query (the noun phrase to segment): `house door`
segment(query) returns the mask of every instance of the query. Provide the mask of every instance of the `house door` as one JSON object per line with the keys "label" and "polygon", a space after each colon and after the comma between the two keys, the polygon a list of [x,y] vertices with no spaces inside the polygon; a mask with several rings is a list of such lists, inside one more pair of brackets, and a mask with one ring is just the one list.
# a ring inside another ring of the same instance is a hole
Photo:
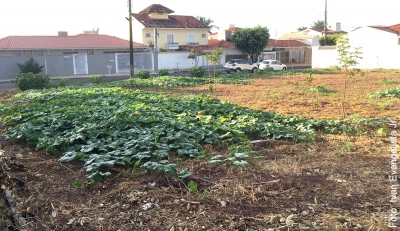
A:
{"label": "house door", "polygon": [[73,59],[74,71],[74,75],[88,74],[87,56],[87,54],[73,54]]}
{"label": "house door", "polygon": [[116,73],[129,73],[130,71],[130,54],[128,53],[117,53],[116,55],[115,53],[116,59]]}

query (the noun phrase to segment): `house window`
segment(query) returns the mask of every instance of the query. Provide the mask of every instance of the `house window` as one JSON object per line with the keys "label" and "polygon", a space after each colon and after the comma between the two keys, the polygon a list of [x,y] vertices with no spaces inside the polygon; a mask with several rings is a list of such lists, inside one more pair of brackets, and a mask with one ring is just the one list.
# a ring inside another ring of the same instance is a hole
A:
{"label": "house window", "polygon": [[92,49],[88,49],[87,52],[87,54],[93,54],[94,52],[94,50]]}
{"label": "house window", "polygon": [[43,55],[43,50],[40,50],[36,51],[36,54],[39,55]]}
{"label": "house window", "polygon": [[188,42],[190,43],[194,43],[195,41],[195,35],[193,34],[188,34]]}
{"label": "house window", "polygon": [[15,50],[14,53],[15,56],[20,56],[21,54],[21,50]]}
{"label": "house window", "polygon": [[167,34],[167,43],[174,43],[174,35],[172,34]]}
{"label": "house window", "polygon": [[146,38],[150,38],[151,34],[150,36],[150,33],[146,33]]}
{"label": "house window", "polygon": [[202,34],[202,38],[206,38],[206,34]]}
{"label": "house window", "polygon": [[163,15],[163,13],[162,12],[158,12],[158,15]]}
{"label": "house window", "polygon": [[27,50],[26,52],[25,50],[25,55],[32,55],[32,51],[31,50]]}

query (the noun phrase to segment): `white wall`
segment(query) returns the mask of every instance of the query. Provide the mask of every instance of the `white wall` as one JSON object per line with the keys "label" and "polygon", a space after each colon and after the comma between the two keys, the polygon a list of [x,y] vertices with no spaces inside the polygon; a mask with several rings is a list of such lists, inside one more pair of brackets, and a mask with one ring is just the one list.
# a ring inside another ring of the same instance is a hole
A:
{"label": "white wall", "polygon": [[[400,60],[397,56],[397,54],[400,54],[400,45],[390,47],[389,49],[387,46],[363,48],[361,49],[362,55],[361,54],[362,59],[358,60],[359,64],[356,68],[369,69],[379,68],[390,69],[400,69]],[[327,68],[338,64],[338,53],[336,49],[319,49],[322,47],[312,47],[312,68]]]}
{"label": "white wall", "polygon": [[[191,52],[159,52],[158,55],[158,69],[164,69],[164,68],[169,70],[178,69],[187,69],[195,66],[195,60],[187,58],[190,53]],[[200,56],[198,60],[198,66],[205,66],[212,65],[204,56]],[[219,64],[224,64],[225,62],[225,55],[219,62]]]}
{"label": "white wall", "polygon": [[[368,69],[380,68],[389,69],[400,69],[400,59],[397,57],[400,52],[399,38],[396,34],[368,27],[363,27],[348,33],[349,41],[349,45],[353,48],[360,47],[361,55],[362,59],[358,60],[359,64],[356,66],[357,68]],[[317,46],[312,48],[312,68],[325,68],[338,64],[338,53],[335,47],[327,47]]]}

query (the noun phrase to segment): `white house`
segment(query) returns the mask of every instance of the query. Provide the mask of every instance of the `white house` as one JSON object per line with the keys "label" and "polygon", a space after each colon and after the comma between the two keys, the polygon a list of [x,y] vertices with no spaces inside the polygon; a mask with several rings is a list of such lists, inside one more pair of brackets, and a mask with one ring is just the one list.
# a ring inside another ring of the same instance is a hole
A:
{"label": "white house", "polygon": [[[312,46],[319,46],[319,38],[324,35],[324,29],[322,28],[308,28],[304,30],[303,31],[290,33],[284,35],[277,39],[282,40],[296,40]],[[335,30],[327,29],[327,35],[338,34],[344,34],[348,32],[346,32],[341,30],[341,23],[337,22],[339,23],[336,23],[336,27]]]}
{"label": "white house", "polygon": [[[394,69],[400,68],[400,61],[396,56],[396,54],[400,53],[400,24],[390,26],[368,26],[360,27],[348,33],[350,46],[353,48],[360,46],[362,54],[362,59],[358,60],[359,63],[358,68],[369,69],[377,68]],[[326,47],[321,46],[317,47],[313,47],[313,51],[312,68],[323,68],[332,66],[337,64],[338,53],[335,46]]]}

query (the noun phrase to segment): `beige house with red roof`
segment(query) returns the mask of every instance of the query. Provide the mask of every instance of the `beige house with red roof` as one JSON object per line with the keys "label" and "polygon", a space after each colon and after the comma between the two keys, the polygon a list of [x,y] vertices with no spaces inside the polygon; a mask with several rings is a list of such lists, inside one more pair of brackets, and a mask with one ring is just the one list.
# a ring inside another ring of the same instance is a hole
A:
{"label": "beige house with red roof", "polygon": [[132,23],[133,31],[133,40],[138,41],[144,44],[151,46],[155,45],[155,29],[158,28],[158,46],[160,49],[171,50],[178,50],[182,46],[191,46],[195,47],[201,45],[207,45],[208,41],[208,27],[194,17],[193,16],[171,15],[174,11],[160,4],[152,4],[138,13],[133,13],[132,15],[134,19]]}

